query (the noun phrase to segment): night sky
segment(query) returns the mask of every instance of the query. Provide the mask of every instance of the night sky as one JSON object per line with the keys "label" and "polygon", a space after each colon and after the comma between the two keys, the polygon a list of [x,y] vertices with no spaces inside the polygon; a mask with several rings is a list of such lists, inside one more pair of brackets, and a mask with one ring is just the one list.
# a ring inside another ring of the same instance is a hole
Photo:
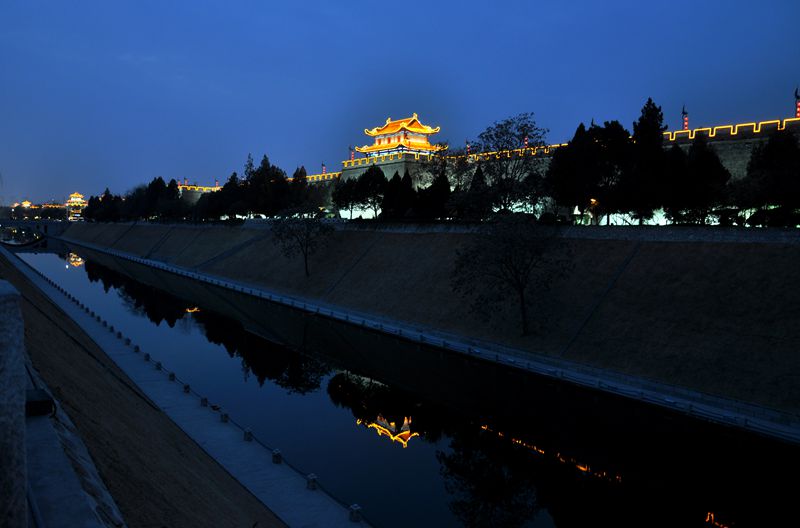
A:
{"label": "night sky", "polygon": [[793,116],[793,90],[800,82],[800,44],[795,33],[800,17],[800,1],[543,2],[304,2],[276,7],[266,2],[223,1],[52,2],[6,0],[0,6],[0,201],[64,199],[71,191],[97,195],[107,186],[119,194],[158,175],[208,184],[241,170],[248,152],[258,161],[264,153],[290,174],[300,164],[315,174],[324,160],[330,170],[338,170],[350,146],[369,142],[362,129],[417,112],[424,123],[443,128],[437,138],[459,146],[496,120],[532,110],[551,143],[570,139],[579,121],[619,119],[628,129],[649,95],[662,107],[669,128],[679,128],[681,104],[686,104],[693,127]]}

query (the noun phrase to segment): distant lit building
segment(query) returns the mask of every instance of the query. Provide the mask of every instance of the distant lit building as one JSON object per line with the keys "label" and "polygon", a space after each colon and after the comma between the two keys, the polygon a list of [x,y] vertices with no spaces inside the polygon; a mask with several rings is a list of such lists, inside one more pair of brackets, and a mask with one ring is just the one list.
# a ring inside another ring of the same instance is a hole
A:
{"label": "distant lit building", "polygon": [[386,123],[382,126],[364,130],[364,133],[374,139],[373,144],[355,148],[356,151],[364,154],[369,157],[376,157],[400,153],[420,154],[428,155],[448,148],[442,145],[432,145],[429,140],[429,136],[440,132],[440,127],[431,127],[420,122],[415,112],[411,117],[398,120],[387,118]]}
{"label": "distant lit building", "polygon": [[38,218],[39,206],[34,204],[28,200],[24,200],[21,202],[15,202],[11,207],[11,215],[12,219],[23,220],[35,219]]}
{"label": "distant lit building", "polygon": [[83,195],[79,193],[75,192],[70,195],[65,205],[67,212],[67,219],[70,221],[77,221],[82,219],[82,211],[87,205]]}
{"label": "distant lit building", "polygon": [[[435,154],[448,148],[445,144],[431,144],[429,137],[440,132],[440,127],[432,127],[422,123],[415,112],[411,117],[395,120],[387,118],[385,125],[363,130],[366,135],[373,139],[373,144],[354,148],[349,160],[344,161],[341,175],[341,179],[357,178],[373,165],[379,166],[387,178],[391,178],[396,171],[401,177],[407,170],[416,183],[422,164],[432,159]],[[363,154],[362,158],[355,158],[355,152]]]}

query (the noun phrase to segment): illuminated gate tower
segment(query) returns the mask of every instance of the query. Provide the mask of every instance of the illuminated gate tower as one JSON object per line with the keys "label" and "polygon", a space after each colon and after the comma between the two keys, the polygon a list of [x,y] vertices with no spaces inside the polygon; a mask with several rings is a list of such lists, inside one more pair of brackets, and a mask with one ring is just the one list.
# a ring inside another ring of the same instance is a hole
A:
{"label": "illuminated gate tower", "polygon": [[379,165],[388,180],[396,171],[401,177],[407,169],[416,183],[421,164],[427,161],[437,152],[447,149],[447,145],[434,145],[430,143],[429,136],[440,132],[440,127],[431,127],[420,122],[416,112],[411,117],[397,120],[387,118],[386,123],[382,126],[364,130],[365,134],[373,138],[373,144],[354,148],[365,157],[360,158],[352,158],[343,162],[342,179],[356,178],[362,174],[372,165]]}

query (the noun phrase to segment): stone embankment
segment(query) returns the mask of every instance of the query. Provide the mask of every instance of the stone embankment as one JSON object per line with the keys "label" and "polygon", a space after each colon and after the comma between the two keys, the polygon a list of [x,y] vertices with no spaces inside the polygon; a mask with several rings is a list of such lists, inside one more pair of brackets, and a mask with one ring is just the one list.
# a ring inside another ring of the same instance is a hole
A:
{"label": "stone embankment", "polygon": [[293,302],[348,317],[353,314],[376,329],[439,338],[451,349],[511,360],[538,372],[671,407],[680,411],[765,432],[773,423],[782,438],[800,440],[797,417],[800,412],[800,298],[800,278],[795,270],[800,251],[800,240],[794,231],[654,228],[578,228],[566,230],[562,248],[574,265],[546,291],[537,292],[534,305],[535,333],[520,337],[514,302],[492,308],[493,317],[483,317],[470,308],[470,302],[451,292],[451,277],[455,253],[474,235],[469,228],[362,228],[341,225],[324,249],[311,259],[311,278],[305,278],[301,261],[285,259],[264,224],[240,227],[172,226],[142,224],[75,224],[65,234],[64,239],[204,280],[222,281],[229,287],[270,293],[279,302]]}
{"label": "stone embankment", "polygon": [[[129,470],[129,478],[154,479],[152,473],[172,470],[172,474],[155,485],[167,496],[180,496],[183,491],[192,490],[192,498],[182,497],[174,504],[147,504],[146,508],[163,520],[173,515],[172,524],[197,526],[242,526],[242,516],[253,515],[246,525],[282,526],[284,520],[288,526],[352,526],[355,520],[362,526],[369,526],[357,504],[345,505],[326,493],[314,474],[303,474],[284,460],[280,451],[269,448],[220,408],[192,390],[191,386],[146,352],[56,283],[0,247],[0,271],[7,275],[12,266],[67,316],[66,324],[78,326],[102,351],[91,356],[107,356],[101,364],[107,373],[99,375],[82,376],[82,383],[93,379],[91,386],[118,381],[162,415],[148,423],[129,423],[137,418],[136,410],[124,405],[113,405],[118,416],[93,422],[102,430],[80,429],[90,444],[98,442],[97,436],[122,435],[125,439],[114,443],[114,449],[102,448],[95,455],[101,459],[101,467],[108,457],[116,472],[133,458],[124,451],[147,449],[150,443],[134,433],[131,429],[151,437],[158,431],[158,435],[169,436],[177,426],[196,443],[182,446],[184,451],[202,448],[211,458],[159,453],[150,455],[148,471]],[[154,487],[154,482],[133,486],[139,493],[132,493],[130,485],[117,479],[109,479],[110,486],[124,508]],[[76,413],[99,415],[106,409],[83,400],[75,409]],[[203,486],[182,482],[177,491],[170,483],[192,477],[203,481]],[[128,391],[107,391],[100,400],[106,402]],[[86,398],[91,389],[69,393],[69,398]],[[210,501],[196,496],[202,489],[217,495]],[[238,486],[225,481],[232,476],[246,489],[244,497]],[[268,506],[280,519],[265,509],[253,508],[253,503]],[[38,358],[44,367],[55,358]],[[233,506],[237,519],[231,513],[220,510]],[[121,376],[112,370],[112,364],[122,370]],[[206,507],[218,511],[200,513]],[[131,515],[141,519],[139,510]],[[158,451],[169,451],[164,444]],[[183,464],[174,458],[183,458]],[[214,468],[209,471],[209,461]]]}

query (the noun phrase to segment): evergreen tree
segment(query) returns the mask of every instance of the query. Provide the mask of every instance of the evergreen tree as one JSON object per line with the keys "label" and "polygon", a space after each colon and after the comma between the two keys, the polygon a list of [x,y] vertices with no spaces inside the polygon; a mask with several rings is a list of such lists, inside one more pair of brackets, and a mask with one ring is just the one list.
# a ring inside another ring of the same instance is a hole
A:
{"label": "evergreen tree", "polygon": [[290,197],[291,207],[304,213],[308,211],[310,206],[309,199],[309,189],[306,170],[304,166],[300,166],[294,171],[290,185]]}
{"label": "evergreen tree", "polygon": [[692,143],[687,158],[687,186],[686,191],[689,209],[687,213],[688,219],[695,223],[706,224],[711,210],[722,205],[725,199],[726,186],[730,178],[730,173],[725,169],[715,151],[708,144],[704,136],[699,136]]}
{"label": "evergreen tree", "polygon": [[391,179],[388,181],[381,206],[381,217],[385,219],[394,219],[401,218],[405,212],[400,206],[400,198],[402,182],[399,174],[396,170]]}
{"label": "evergreen tree", "polygon": [[147,186],[143,185],[139,185],[127,193],[126,198],[123,203],[121,214],[122,217],[128,220],[137,220],[146,218],[148,216],[146,192]]}
{"label": "evergreen tree", "polygon": [[663,112],[649,97],[642,109],[640,117],[633,125],[633,157],[631,170],[625,173],[619,187],[620,208],[631,213],[634,218],[638,219],[640,224],[652,217],[655,210],[661,206],[659,186],[663,180],[664,155],[663,146],[663,131],[667,129],[663,124]]}
{"label": "evergreen tree", "polygon": [[255,171],[254,161],[251,153],[248,153],[247,159],[245,165],[243,173],[245,180],[250,180],[252,177]]}
{"label": "evergreen tree", "polygon": [[420,216],[425,219],[429,220],[446,218],[447,214],[446,206],[450,197],[451,190],[449,181],[444,171],[440,171],[435,178],[431,185],[420,192],[419,200],[420,206]]}
{"label": "evergreen tree", "polygon": [[266,214],[273,216],[277,215],[289,208],[291,204],[290,187],[284,171],[277,167],[273,166],[267,182]]}
{"label": "evergreen tree", "polygon": [[238,215],[246,214],[247,210],[247,206],[244,199],[245,189],[236,172],[233,172],[220,191],[212,194],[212,205],[210,209],[214,219],[224,215],[232,217]]}
{"label": "evergreen tree", "polygon": [[175,220],[182,217],[183,215],[182,205],[180,199],[180,192],[177,181],[174,179],[170,179],[163,194],[158,206],[158,211],[159,215],[162,220]]}
{"label": "evergreen tree", "polygon": [[466,219],[479,221],[487,218],[492,211],[492,207],[493,199],[481,165],[478,165],[471,179],[470,184],[463,201],[463,205],[459,208],[461,216]]}
{"label": "evergreen tree", "polygon": [[558,149],[554,153],[548,171],[548,182],[554,199],[561,205],[570,209],[577,206],[582,214],[589,206],[597,187],[598,167],[599,162],[597,148],[592,136],[582,122],[578,127],[572,139],[566,146]]}
{"label": "evergreen tree", "polygon": [[403,211],[403,216],[410,216],[417,207],[418,193],[414,187],[413,182],[408,170],[406,169],[402,178],[398,203],[398,208]]}
{"label": "evergreen tree", "polygon": [[679,145],[673,145],[665,154],[664,180],[662,187],[662,198],[665,214],[674,223],[685,223],[684,212],[690,208],[689,192],[691,186],[688,178],[687,155]]}
{"label": "evergreen tree", "polygon": [[267,156],[263,155],[260,163],[257,168],[254,167],[252,157],[248,153],[248,157],[245,167],[244,173],[245,177],[242,183],[243,191],[237,201],[240,200],[246,204],[246,213],[270,214],[272,209],[269,196],[269,182],[273,168],[272,167]]}
{"label": "evergreen tree", "polygon": [[599,149],[597,168],[598,174],[595,179],[592,199],[596,200],[593,207],[598,223],[601,215],[606,215],[608,224],[610,214],[620,212],[620,186],[625,174],[631,170],[632,156],[632,144],[629,133],[617,120],[604,123],[603,127],[593,127],[591,131]]}
{"label": "evergreen tree", "polygon": [[144,215],[147,219],[159,215],[159,207],[162,200],[166,197],[167,189],[166,183],[160,175],[152,180],[145,190],[145,208]]}
{"label": "evergreen tree", "polygon": [[[765,223],[771,225],[794,225],[799,221],[793,210],[800,208],[800,146],[796,137],[791,130],[783,130],[772,133],[767,142],[754,150],[748,165],[746,178],[741,182],[737,182],[735,195],[737,206],[741,208],[757,208],[761,210],[756,223]],[[779,206],[778,210],[769,209],[775,206]]]}
{"label": "evergreen tree", "polygon": [[349,213],[349,218],[352,219],[353,215],[353,208],[358,205],[358,200],[356,191],[357,179],[348,179],[344,180],[340,178],[335,184],[331,196],[331,200],[336,207],[341,210],[347,210]]}
{"label": "evergreen tree", "polygon": [[387,183],[386,177],[380,167],[376,165],[371,165],[358,179],[356,187],[356,192],[358,203],[372,210],[374,214],[374,218],[377,219],[383,199]]}

